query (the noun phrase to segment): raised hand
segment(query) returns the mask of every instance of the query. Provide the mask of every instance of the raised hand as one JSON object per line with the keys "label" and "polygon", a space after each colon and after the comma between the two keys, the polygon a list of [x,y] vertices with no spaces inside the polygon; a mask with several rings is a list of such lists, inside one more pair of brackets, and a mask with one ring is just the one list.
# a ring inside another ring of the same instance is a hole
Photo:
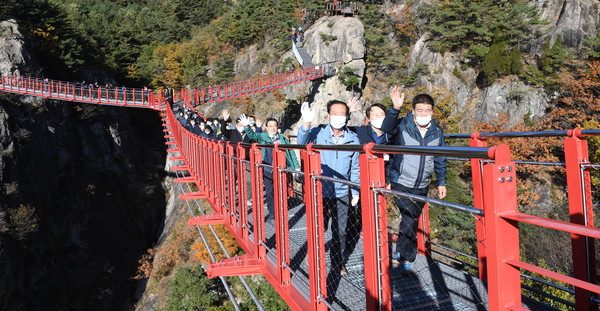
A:
{"label": "raised hand", "polygon": [[312,123],[312,122],[314,118],[314,112],[310,109],[309,104],[308,102],[304,102],[301,107],[301,112],[304,124],[305,123]]}
{"label": "raised hand", "polygon": [[393,106],[396,110],[400,110],[404,102],[405,95],[404,92],[400,93],[400,88],[397,86],[395,86],[390,93],[391,101],[392,99]]}
{"label": "raised hand", "polygon": [[222,114],[223,118],[225,121],[229,120],[230,115],[228,111],[228,109],[223,109]]}
{"label": "raised hand", "polygon": [[359,111],[358,106],[359,100],[357,97],[353,97],[347,104],[349,108],[349,113],[356,112],[354,111]]}
{"label": "raised hand", "polygon": [[248,117],[244,114],[242,114],[239,118],[240,121],[244,127],[248,126],[250,123],[250,121]]}

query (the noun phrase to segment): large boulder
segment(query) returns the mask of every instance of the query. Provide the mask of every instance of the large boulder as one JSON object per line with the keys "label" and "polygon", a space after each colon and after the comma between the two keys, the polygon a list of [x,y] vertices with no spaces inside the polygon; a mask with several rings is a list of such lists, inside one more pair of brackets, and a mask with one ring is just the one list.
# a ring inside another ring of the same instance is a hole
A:
{"label": "large boulder", "polygon": [[474,113],[474,120],[482,122],[488,122],[496,120],[503,114],[508,115],[507,126],[512,126],[521,121],[523,121],[523,117],[527,115],[533,118],[542,116],[548,104],[549,100],[548,96],[543,89],[526,85],[521,81],[507,78],[484,89],[483,89],[479,97],[479,103]]}
{"label": "large boulder", "polygon": [[[366,49],[364,39],[364,27],[361,21],[355,18],[336,16],[334,17],[327,17],[319,19],[314,25],[305,32],[305,47],[307,51],[311,56],[313,64],[327,64],[351,66],[354,68],[360,68],[360,66],[352,63],[356,61],[363,64],[362,68],[364,73],[364,59]],[[356,72],[362,76],[362,72]]]}

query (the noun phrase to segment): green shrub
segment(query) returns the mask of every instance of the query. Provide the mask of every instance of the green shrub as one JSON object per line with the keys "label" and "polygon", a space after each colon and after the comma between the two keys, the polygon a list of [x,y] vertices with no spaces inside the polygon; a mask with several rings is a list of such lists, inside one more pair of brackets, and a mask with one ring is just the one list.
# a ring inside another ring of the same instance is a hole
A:
{"label": "green shrub", "polygon": [[220,302],[223,298],[223,290],[219,279],[215,278],[211,280],[207,276],[204,270],[199,265],[191,268],[187,267],[179,268],[175,274],[174,278],[168,281],[168,285],[167,298],[165,311],[196,310],[210,310],[211,308],[221,304]]}

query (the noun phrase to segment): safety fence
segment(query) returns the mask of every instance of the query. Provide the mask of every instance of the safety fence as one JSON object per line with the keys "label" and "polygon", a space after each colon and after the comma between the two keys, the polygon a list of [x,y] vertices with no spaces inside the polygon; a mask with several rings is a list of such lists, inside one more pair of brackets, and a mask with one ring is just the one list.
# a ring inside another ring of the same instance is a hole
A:
{"label": "safety fence", "polygon": [[148,89],[141,89],[121,87],[114,87],[98,86],[82,83],[43,79],[37,77],[0,74],[0,91],[36,96],[58,100],[96,104],[110,105],[131,107],[148,108],[158,110],[164,110],[165,94],[163,91],[155,92]]}
{"label": "safety fence", "polygon": [[[600,230],[593,228],[591,195],[585,195],[591,186],[585,136],[599,134],[593,131],[564,131],[566,179],[579,184],[568,184],[568,196],[571,219],[567,221],[518,212],[517,165],[533,165],[513,161],[506,145],[487,147],[484,133],[447,138],[470,138],[470,147],[348,146],[230,144],[198,137],[183,129],[169,108],[164,118],[169,146],[181,155],[171,159],[185,162],[174,169],[189,172],[189,176],[175,181],[195,183],[200,191],[181,195],[181,199],[207,199],[215,213],[190,219],[190,225],[225,224],[245,251],[245,255],[210,264],[207,271],[210,277],[253,274],[263,274],[294,310],[357,309],[380,310],[415,308],[448,309],[458,310],[488,308],[492,310],[550,307],[546,301],[526,292],[541,290],[530,282],[542,285],[551,302],[584,310],[593,309],[599,289],[594,277],[596,272],[594,241],[600,234]],[[386,188],[383,153],[401,153],[448,157],[449,161],[466,161],[472,184],[468,186],[473,206],[449,202]],[[571,233],[574,276],[564,275],[521,259],[519,244],[521,238],[519,228],[530,225]],[[426,202],[417,231],[418,255],[411,270],[405,271],[391,263],[395,250],[399,223],[394,214],[402,214],[402,201]],[[359,152],[360,183],[324,175],[320,158],[323,152]],[[300,171],[286,168],[286,154],[299,151],[302,167]],[[573,294],[573,300],[565,299],[548,288]],[[352,192],[360,193],[360,202],[353,206]],[[263,163],[263,152],[272,154],[272,161]]]}
{"label": "safety fence", "polygon": [[176,90],[166,89],[158,90],[117,87],[98,86],[77,82],[44,79],[36,77],[20,75],[13,75],[0,73],[0,91],[66,101],[127,107],[149,108],[156,110],[166,110],[165,101],[169,97],[185,102],[186,106],[192,109],[201,104],[216,101],[221,101],[270,91],[292,85],[324,77],[323,66],[308,66],[294,71],[268,75],[246,80],[213,85],[191,89],[185,88]]}
{"label": "safety fence", "polygon": [[192,107],[201,104],[216,101],[220,101],[270,91],[303,82],[314,80],[323,77],[323,68],[320,66],[307,66],[302,68],[292,71],[244,80],[220,84],[210,85],[207,87],[200,87],[192,89],[181,89],[179,93],[181,95],[174,98],[177,100],[181,100],[187,105]]}

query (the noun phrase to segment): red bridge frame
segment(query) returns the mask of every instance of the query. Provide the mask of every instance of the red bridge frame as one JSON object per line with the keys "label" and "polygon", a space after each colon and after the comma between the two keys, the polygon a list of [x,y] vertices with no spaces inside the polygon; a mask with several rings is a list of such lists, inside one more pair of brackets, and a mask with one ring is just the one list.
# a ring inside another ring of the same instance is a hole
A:
{"label": "red bridge frame", "polygon": [[[478,253],[480,264],[480,278],[488,282],[489,310],[522,310],[520,270],[526,270],[575,286],[576,310],[599,310],[593,298],[600,294],[600,287],[597,283],[594,240],[600,238],[600,229],[594,228],[588,149],[586,135],[579,129],[569,130],[564,143],[570,218],[570,223],[518,212],[515,167],[508,146],[502,145],[489,148],[489,157],[494,162],[471,159],[475,208],[485,211],[477,223]],[[211,264],[208,269],[209,276],[251,274],[262,273],[293,310],[327,310],[323,302],[327,295],[325,284],[323,224],[317,225],[314,220],[322,222],[322,212],[312,213],[311,200],[307,200],[308,253],[310,296],[309,301],[290,284],[289,255],[281,247],[287,233],[286,224],[278,219],[287,219],[285,201],[275,197],[277,253],[278,265],[271,265],[266,258],[266,249],[260,242],[264,238],[264,218],[254,212],[254,240],[250,242],[248,229],[243,226],[245,205],[241,207],[240,223],[233,215],[233,211],[220,209],[220,195],[227,189],[232,192],[234,187],[225,187],[225,179],[216,177],[225,174],[222,167],[218,165],[215,156],[219,154],[234,155],[234,148],[242,158],[244,147],[199,138],[183,128],[166,104],[164,91],[148,92],[128,88],[124,89],[85,88],[71,82],[47,81],[32,77],[2,75],[0,79],[0,91],[75,102],[166,110],[162,113],[168,146],[173,146],[170,150],[181,155],[170,160],[183,160],[185,165],[172,169],[189,170],[190,175],[175,182],[194,182],[200,190],[196,193],[184,194],[179,199],[206,198],[216,212],[212,215],[190,219],[190,224],[222,223],[226,225],[246,252],[246,255]],[[384,233],[375,228],[387,228],[385,197],[377,192],[379,205],[374,204],[375,189],[385,184],[382,158],[371,149],[373,145],[366,145],[360,157],[362,213],[365,261],[366,310],[391,309],[390,291],[382,285],[389,281],[387,262],[378,262],[374,254],[389,256],[387,245],[378,244],[377,240],[385,240]],[[521,222],[571,233],[574,276],[567,276],[520,261],[518,225]],[[310,69],[307,74],[281,75],[255,81],[247,88],[245,82],[239,82],[234,89],[224,86],[216,101],[272,90],[276,88],[321,77],[320,71]],[[320,171],[320,153],[309,145],[301,152],[304,176],[318,176]],[[206,101],[201,92],[181,90],[173,95],[191,106]],[[254,165],[261,162],[261,150],[255,143],[250,151],[252,184],[260,177]],[[420,252],[426,253],[429,224],[425,213],[419,240]],[[285,168],[285,152],[279,147],[275,147],[273,164],[275,172]],[[485,139],[478,133],[473,133],[469,144],[473,147],[486,147]],[[316,193],[312,193],[311,178],[305,178],[305,189],[307,196],[321,197],[319,186]],[[275,193],[286,193],[279,185],[286,187],[286,183],[274,182]],[[233,172],[229,171],[230,177],[226,180],[233,180]],[[253,193],[253,197],[261,197],[260,193]]]}
{"label": "red bridge frame", "polygon": [[[522,310],[520,268],[576,286],[576,310],[596,310],[597,306],[590,298],[600,293],[600,289],[595,280],[595,264],[594,251],[588,252],[592,239],[600,238],[600,229],[593,228],[593,220],[589,169],[581,169],[588,159],[587,142],[579,129],[569,131],[565,143],[568,183],[569,189],[587,189],[584,191],[569,191],[571,223],[520,213],[517,206],[516,168],[506,144],[489,148],[489,158],[494,160],[481,163],[481,159],[471,159],[475,207],[484,211],[477,224],[478,254],[481,265],[479,277],[488,282],[489,310]],[[169,151],[179,152],[186,165],[175,168],[189,171],[190,176],[176,182],[194,182],[200,190],[196,193],[182,195],[181,199],[196,198],[206,199],[214,209],[214,213],[206,216],[190,218],[189,225],[225,224],[245,251],[245,255],[210,264],[207,271],[209,277],[254,274],[263,274],[293,310],[327,310],[324,300],[327,296],[326,285],[323,221],[322,208],[313,208],[313,201],[306,199],[314,196],[321,197],[320,186],[313,187],[310,176],[319,176],[321,169],[320,154],[309,144],[301,153],[305,178],[305,198],[307,222],[310,297],[307,301],[290,283],[289,258],[289,250],[280,249],[288,238],[287,223],[280,219],[287,219],[286,200],[278,200],[278,193],[286,193],[286,183],[274,181],[277,254],[277,266],[266,260],[266,250],[262,242],[265,236],[262,200],[254,216],[254,240],[249,240],[250,233],[244,223],[245,200],[240,200],[240,222],[235,218],[233,210],[221,210],[219,190],[234,189],[234,185],[225,186],[226,179],[213,177],[230,174],[228,181],[234,180],[233,171],[225,172],[214,156],[220,154],[234,157],[234,148],[240,156],[236,161],[244,158],[244,147],[210,140],[193,135],[181,126],[169,108],[163,116],[164,125],[175,147]],[[389,284],[388,262],[379,262],[375,254],[380,253],[383,258],[388,258],[388,246],[377,242],[386,239],[387,233],[376,228],[387,228],[385,197],[377,191],[379,205],[375,206],[374,189],[385,186],[383,157],[372,151],[372,145],[365,145],[364,154],[360,154],[363,235],[365,280],[367,310],[392,310],[389,288],[380,284]],[[518,222],[527,223],[571,233],[575,271],[574,278],[520,261]],[[257,176],[256,164],[261,162],[261,150],[255,143],[250,150],[251,173],[254,190]],[[278,171],[285,168],[285,151],[276,145],[273,158],[274,179]],[[419,239],[420,252],[426,253],[429,224],[422,222]],[[473,133],[470,145],[474,147],[485,147],[486,143],[479,133]],[[238,176],[243,176],[243,168],[238,164]],[[261,194],[253,192],[253,198],[260,198]],[[235,206],[235,202],[229,202],[230,206]]]}
{"label": "red bridge frame", "polygon": [[[37,77],[0,74],[0,91],[19,94],[35,96],[64,101],[129,107],[148,108],[156,110],[165,110],[166,106],[164,104],[168,95],[166,90],[149,90],[119,87],[109,88],[102,86],[96,87],[75,82],[70,82],[55,80],[47,80]],[[322,66],[312,66],[293,71],[222,84],[212,86],[212,94],[207,88],[191,89],[182,88],[174,92],[173,98],[184,102],[189,108],[193,109],[200,104],[216,101],[222,101],[271,91],[291,85],[322,78]]]}

